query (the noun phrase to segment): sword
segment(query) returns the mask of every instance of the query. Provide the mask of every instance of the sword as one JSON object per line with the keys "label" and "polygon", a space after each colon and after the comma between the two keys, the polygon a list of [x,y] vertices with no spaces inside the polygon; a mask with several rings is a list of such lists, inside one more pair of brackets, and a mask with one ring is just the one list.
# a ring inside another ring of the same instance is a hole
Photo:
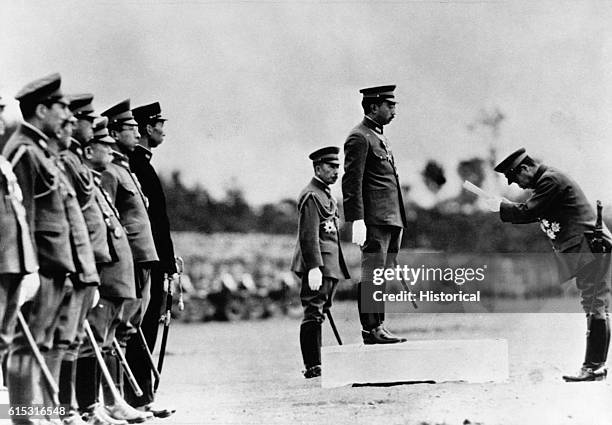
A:
{"label": "sword", "polygon": [[119,343],[115,337],[112,343],[115,350],[116,351],[122,367],[125,374],[128,379],[128,381],[134,392],[137,397],[142,397],[143,393],[134,376],[131,370],[123,352]]}
{"label": "sword", "polygon": [[137,336],[140,341],[145,352],[145,356],[147,363],[148,363],[155,378],[155,380],[160,380],[160,374],[154,362],[152,354],[150,350],[142,329],[139,326],[137,329]]}
{"label": "sword", "polygon": [[330,310],[329,309],[325,311],[328,318],[334,334],[336,338],[339,345],[343,345],[342,341],[335,323]]}
{"label": "sword", "polygon": [[22,329],[29,345],[48,385],[53,403],[56,407],[60,405],[59,396],[59,390],[58,386],[46,364],[44,359],[32,335],[28,325],[21,311],[17,311],[17,316],[18,322]]}
{"label": "sword", "polygon": [[84,327],[86,334],[90,341],[93,347],[94,353],[99,365],[103,375],[112,393],[115,400],[121,399],[122,397],[115,385],[112,377],[104,360],[100,349],[96,342],[95,337],[89,323],[86,318],[84,321]]}

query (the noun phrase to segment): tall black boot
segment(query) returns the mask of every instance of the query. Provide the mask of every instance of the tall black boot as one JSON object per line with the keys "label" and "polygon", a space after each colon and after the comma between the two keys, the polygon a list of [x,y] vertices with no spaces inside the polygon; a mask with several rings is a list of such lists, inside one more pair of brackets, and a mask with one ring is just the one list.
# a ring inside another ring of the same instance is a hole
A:
{"label": "tall black boot", "polygon": [[301,324],[300,331],[300,345],[304,364],[307,370],[315,366],[320,366],[321,362],[321,324],[315,321],[310,321]]}
{"label": "tall black boot", "polygon": [[595,318],[589,315],[587,318],[587,333],[585,359],[582,367],[577,375],[569,375],[563,376],[563,379],[568,382],[598,381],[606,378],[607,372],[605,365],[609,341],[609,327],[606,318]]}
{"label": "tall black boot", "polygon": [[607,355],[607,350],[609,342],[609,331],[606,319],[589,317],[588,321],[587,346],[585,357],[584,366],[596,369],[604,365]]}
{"label": "tall black boot", "polygon": [[95,406],[98,401],[98,397],[100,381],[100,374],[97,359],[94,357],[85,357],[77,359],[76,368],[75,390],[77,403],[80,411],[88,411]]}
{"label": "tall black boot", "polygon": [[[115,386],[119,392],[119,394],[123,394],[123,388],[122,372],[118,357],[110,353],[104,353],[104,359],[105,363],[114,382]],[[115,402],[113,393],[111,389],[105,379],[102,380],[102,384],[104,400],[104,404],[107,405],[113,404]]]}
{"label": "tall black boot", "polygon": [[606,340],[605,345],[603,351],[603,363],[605,364],[607,360],[608,353],[610,344],[611,331],[610,326],[610,321],[608,315],[606,315],[605,320],[605,330]]}

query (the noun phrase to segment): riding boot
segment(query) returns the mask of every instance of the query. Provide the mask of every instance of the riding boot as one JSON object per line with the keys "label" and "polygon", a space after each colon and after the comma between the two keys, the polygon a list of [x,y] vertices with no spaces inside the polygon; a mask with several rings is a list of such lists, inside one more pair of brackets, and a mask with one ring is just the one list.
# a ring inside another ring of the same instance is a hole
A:
{"label": "riding boot", "polygon": [[314,321],[309,321],[301,324],[300,331],[300,344],[304,365],[306,369],[316,366],[321,365],[321,323]]}

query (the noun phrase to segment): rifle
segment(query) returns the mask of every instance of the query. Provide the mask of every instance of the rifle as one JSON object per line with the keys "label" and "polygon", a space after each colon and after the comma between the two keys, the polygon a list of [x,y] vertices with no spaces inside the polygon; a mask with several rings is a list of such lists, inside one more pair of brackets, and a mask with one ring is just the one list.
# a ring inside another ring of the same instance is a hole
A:
{"label": "rifle", "polygon": [[59,395],[59,388],[46,364],[44,359],[32,335],[28,325],[21,311],[17,311],[17,316],[18,322],[22,329],[35,358],[41,370],[48,385],[51,396],[54,406],[60,406]]}
{"label": "rifle", "polygon": [[[165,313],[160,317],[160,321],[163,321],[164,327],[157,368],[158,373],[161,374],[165,356],[171,318],[171,312],[173,301],[173,292],[172,283],[170,282],[167,273],[164,276],[164,288],[166,291],[166,298]],[[179,299],[179,310],[183,310],[184,306],[182,296],[182,292],[181,277],[184,271],[184,260],[180,257],[175,257],[178,275]],[[160,377],[159,375],[155,377],[154,384],[154,392],[156,392],[159,386],[160,381]]]}
{"label": "rifle", "polygon": [[609,242],[604,238],[603,227],[602,212],[603,208],[600,200],[597,200],[596,204],[597,216],[595,225],[595,229],[591,231],[585,231],[584,233],[589,243],[592,253],[609,253],[611,247]]}

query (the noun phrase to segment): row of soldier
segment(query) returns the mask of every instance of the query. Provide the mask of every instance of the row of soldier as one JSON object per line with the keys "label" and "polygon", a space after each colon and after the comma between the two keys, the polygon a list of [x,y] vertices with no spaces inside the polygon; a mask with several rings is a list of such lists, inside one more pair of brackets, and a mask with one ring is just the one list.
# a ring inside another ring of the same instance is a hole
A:
{"label": "row of soldier", "polygon": [[[144,361],[155,346],[165,283],[175,280],[177,271],[161,184],[151,164],[151,150],[164,141],[164,120],[158,102],[131,109],[128,99],[96,115],[91,94],[65,96],[62,92],[60,74],[54,74],[29,83],[16,96],[24,121],[7,141],[0,157],[0,187],[4,200],[0,217],[0,314],[2,321],[0,347],[6,364],[5,377],[11,407],[13,423],[115,424],[140,423],[152,417],[168,417],[174,410],[154,408],[153,363]],[[46,414],[40,420],[36,406],[51,407],[55,403],[47,381],[57,382],[59,389],[59,418]],[[124,370],[132,372],[136,385],[123,385]],[[24,319],[28,326],[17,326],[18,319]]]}

